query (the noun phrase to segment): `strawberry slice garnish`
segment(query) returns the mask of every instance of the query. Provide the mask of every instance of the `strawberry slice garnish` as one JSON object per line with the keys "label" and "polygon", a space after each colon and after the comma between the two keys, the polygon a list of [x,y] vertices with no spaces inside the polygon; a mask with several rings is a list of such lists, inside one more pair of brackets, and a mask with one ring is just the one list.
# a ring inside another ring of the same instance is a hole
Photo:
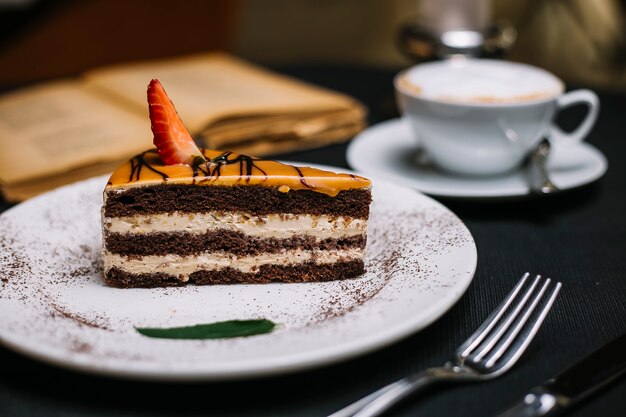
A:
{"label": "strawberry slice garnish", "polygon": [[151,129],[154,135],[153,142],[161,159],[166,165],[185,164],[195,166],[206,162],[206,160],[194,142],[192,137],[180,118],[172,102],[159,81],[154,78],[148,86],[147,95],[151,125]]}

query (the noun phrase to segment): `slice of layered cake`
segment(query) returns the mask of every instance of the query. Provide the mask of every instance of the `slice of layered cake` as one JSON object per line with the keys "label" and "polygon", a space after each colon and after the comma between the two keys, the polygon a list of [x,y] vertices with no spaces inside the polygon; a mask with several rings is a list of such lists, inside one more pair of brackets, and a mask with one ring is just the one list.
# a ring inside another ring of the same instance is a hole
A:
{"label": "slice of layered cake", "polygon": [[363,273],[367,222],[371,197],[371,182],[363,177],[283,164],[228,152],[198,149],[184,127],[160,84],[153,80],[147,91],[156,148],[137,155],[113,173],[104,191],[103,221],[104,257],[104,277],[107,284],[117,287],[150,287],[195,284],[214,284],[325,281],[355,277]]}

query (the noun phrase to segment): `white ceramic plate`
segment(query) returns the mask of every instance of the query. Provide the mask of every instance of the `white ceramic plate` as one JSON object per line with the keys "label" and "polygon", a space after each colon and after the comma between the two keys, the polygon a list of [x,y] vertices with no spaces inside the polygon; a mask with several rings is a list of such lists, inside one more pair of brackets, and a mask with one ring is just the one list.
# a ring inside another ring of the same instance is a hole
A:
{"label": "white ceramic plate", "polygon": [[[350,166],[366,175],[378,176],[386,179],[418,190],[431,195],[446,197],[481,198],[517,197],[530,195],[526,175],[520,170],[496,177],[476,177],[460,176],[444,172],[420,161],[420,155],[416,141],[408,124],[402,119],[394,119],[368,128],[360,134],[350,143],[347,153],[347,159]],[[572,189],[595,181],[606,172],[608,164],[603,154],[589,143],[582,143],[566,147],[553,147],[546,167],[552,181],[562,190]]]}
{"label": "white ceramic plate", "polygon": [[[477,258],[475,244],[469,232],[460,220],[442,205],[412,190],[381,181],[374,181],[374,197],[368,234],[366,274],[356,279],[323,283],[215,286],[196,286],[150,289],[116,289],[105,286],[101,279],[101,254],[100,207],[106,178],[99,177],[62,188],[32,199],[5,212],[0,220],[0,342],[14,350],[50,363],[87,372],[132,378],[170,380],[206,380],[231,379],[290,372],[342,360],[385,346],[430,324],[450,308],[466,290],[474,274]],[[139,335],[133,327],[170,327],[234,319],[262,318],[270,319],[280,324],[273,333],[245,338],[199,341],[153,339]]]}

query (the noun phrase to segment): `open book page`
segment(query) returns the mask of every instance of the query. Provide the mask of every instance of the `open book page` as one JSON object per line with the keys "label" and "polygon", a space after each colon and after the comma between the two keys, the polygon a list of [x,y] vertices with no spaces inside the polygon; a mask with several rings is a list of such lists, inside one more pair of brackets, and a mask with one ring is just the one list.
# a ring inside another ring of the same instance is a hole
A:
{"label": "open book page", "polygon": [[167,60],[127,64],[95,70],[85,74],[85,84],[139,109],[145,108],[146,86],[151,79],[156,78],[161,81],[186,125],[194,135],[220,119],[244,117],[252,115],[291,114],[305,112],[319,112],[355,109],[364,114],[360,104],[346,96],[275,74],[223,53],[208,53]]}
{"label": "open book page", "polygon": [[[239,153],[251,155],[260,155],[275,154],[310,148],[313,148],[337,142],[347,137],[351,137],[363,129],[363,124],[356,122],[333,127],[313,135],[305,137],[301,137],[293,134],[273,135],[269,135],[262,141],[244,141],[227,145],[225,148],[233,151]],[[203,138],[205,142],[210,142]]]}
{"label": "open book page", "polygon": [[59,174],[86,165],[122,160],[151,147],[152,136],[146,109],[143,114],[131,112],[83,89],[80,83],[69,81],[61,81],[33,87],[0,97],[0,182],[4,184],[27,181],[34,178]]}
{"label": "open book page", "polygon": [[347,124],[356,124],[363,125],[363,121],[358,116],[352,115],[347,111],[339,111],[335,112],[312,113],[304,115],[292,115],[288,117],[278,114],[274,116],[228,119],[220,123],[215,123],[200,134],[204,145],[210,148],[219,148],[229,149],[233,146],[237,146],[245,142],[271,140],[272,137],[288,135],[295,138],[314,138],[327,130],[337,128]]}
{"label": "open book page", "polygon": [[16,202],[22,201],[44,192],[70,183],[88,178],[111,173],[128,159],[124,158],[123,160],[119,160],[107,162],[100,162],[82,166],[64,171],[62,173],[54,175],[47,175],[17,183],[3,184],[1,188],[3,196],[7,201]]}
{"label": "open book page", "polygon": [[223,53],[211,53],[166,60],[121,65],[92,71],[75,81],[55,81],[0,96],[0,181],[4,194],[14,200],[25,198],[55,186],[111,170],[115,165],[152,146],[152,139],[146,101],[146,86],[152,78],[160,78],[189,129],[205,146],[246,150],[253,154],[263,155],[323,145],[347,139],[364,127],[365,111],[361,104],[347,96],[272,73]]}

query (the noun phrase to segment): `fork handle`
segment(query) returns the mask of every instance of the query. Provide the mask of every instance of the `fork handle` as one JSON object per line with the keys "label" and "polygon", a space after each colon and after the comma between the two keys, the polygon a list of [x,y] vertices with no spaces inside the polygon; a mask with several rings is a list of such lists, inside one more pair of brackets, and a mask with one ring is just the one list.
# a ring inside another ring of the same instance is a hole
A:
{"label": "fork handle", "polygon": [[454,370],[446,367],[440,368],[431,368],[400,380],[383,387],[364,398],[332,414],[328,417],[371,417],[378,416],[408,396],[426,387],[445,380],[458,377],[458,373]]}

